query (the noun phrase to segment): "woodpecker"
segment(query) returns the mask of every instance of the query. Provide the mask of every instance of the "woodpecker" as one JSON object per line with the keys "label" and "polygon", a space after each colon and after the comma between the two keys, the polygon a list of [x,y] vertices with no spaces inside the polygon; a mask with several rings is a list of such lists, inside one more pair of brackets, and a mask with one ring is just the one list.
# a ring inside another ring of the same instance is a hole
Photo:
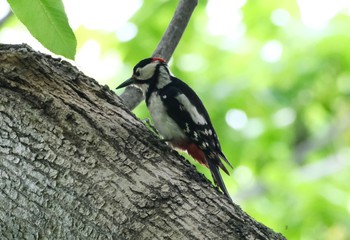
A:
{"label": "woodpecker", "polygon": [[216,133],[214,129],[209,116],[202,102],[195,92],[185,83],[171,74],[165,59],[152,57],[142,60],[133,68],[133,74],[131,78],[127,80],[117,87],[117,89],[125,87],[129,85],[134,85],[142,90],[145,97],[146,104],[156,129],[166,142],[174,148],[185,151],[201,164],[209,168],[214,182],[230,200],[229,195],[219,171],[220,167],[228,176],[229,173],[222,161],[223,159],[232,169],[232,166],[223,153]]}

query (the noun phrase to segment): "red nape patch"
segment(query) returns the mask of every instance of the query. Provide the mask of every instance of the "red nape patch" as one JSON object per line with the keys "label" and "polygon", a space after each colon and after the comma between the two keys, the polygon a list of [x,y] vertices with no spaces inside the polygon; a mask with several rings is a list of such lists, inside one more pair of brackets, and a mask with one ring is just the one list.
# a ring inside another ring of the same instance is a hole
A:
{"label": "red nape patch", "polygon": [[164,63],[167,62],[162,58],[154,57],[153,59],[152,57],[152,62],[157,61]]}
{"label": "red nape patch", "polygon": [[197,147],[194,143],[187,143],[185,144],[180,144],[172,145],[175,147],[180,149],[184,151],[187,151],[188,154],[192,156],[192,158],[196,160],[201,164],[207,167],[208,167],[206,160],[206,158],[204,152]]}

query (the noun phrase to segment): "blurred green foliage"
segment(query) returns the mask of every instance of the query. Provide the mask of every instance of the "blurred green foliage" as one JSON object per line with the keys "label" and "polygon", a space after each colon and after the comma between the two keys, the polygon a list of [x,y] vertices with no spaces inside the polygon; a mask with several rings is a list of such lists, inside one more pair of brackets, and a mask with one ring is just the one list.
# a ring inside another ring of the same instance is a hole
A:
{"label": "blurred green foliage", "polygon": [[[185,81],[198,93],[207,108],[222,144],[223,150],[234,167],[230,176],[223,176],[232,198],[250,215],[290,239],[313,240],[317,239],[332,240],[350,239],[350,186],[348,182],[350,174],[350,65],[350,11],[339,11],[322,23],[317,21],[315,26],[308,25],[302,12],[301,1],[289,0],[280,1],[248,0],[246,1],[233,1],[242,6],[223,9],[222,16],[229,24],[216,26],[210,16],[208,2],[201,0],[193,15],[191,21],[170,63],[170,67],[174,75]],[[92,30],[81,27],[75,30],[78,41],[78,52],[88,40],[95,39],[101,46],[100,58],[111,54],[120,58],[117,75],[100,81],[114,88],[131,75],[133,64],[152,54],[174,12],[177,1],[147,0],[129,21],[137,26],[137,35],[129,41],[122,41],[112,32]],[[141,119],[149,117],[144,102],[134,112]],[[195,166],[211,180],[209,171],[188,158]],[[214,33],[209,24],[214,24],[214,30],[226,29],[226,33]],[[314,6],[314,13],[321,12],[322,2]],[[230,23],[231,17],[237,17],[238,21]],[[221,0],[216,3],[229,2]]]}
{"label": "blurred green foliage", "polygon": [[[251,216],[277,231],[282,233],[289,239],[338,239],[350,239],[350,188],[348,183],[350,160],[350,37],[348,29],[350,22],[350,16],[340,13],[329,21],[327,26],[322,29],[314,29],[302,23],[297,1],[256,1],[250,0],[241,8],[242,18],[241,24],[245,30],[243,34],[236,38],[210,34],[207,27],[208,21],[206,3],[201,2],[196,10],[185,34],[172,59],[171,68],[174,74],[192,86],[201,97],[210,114],[221,141],[224,152],[235,167],[230,177],[225,175],[224,179],[234,200]],[[175,6],[173,2],[152,1],[154,3],[147,2],[134,16],[132,20],[139,28],[138,35],[131,41],[119,45],[125,51],[124,60],[132,65],[142,58],[150,55],[163,32]],[[243,128],[236,129],[231,128],[226,120],[227,113],[232,109],[242,110],[248,118]],[[267,43],[272,41],[282,48],[280,59],[270,62],[263,59],[262,52]],[[278,12],[286,15],[286,22],[281,26],[275,24],[271,18]],[[143,103],[135,113],[142,118],[148,116]],[[209,171],[192,161],[200,171],[210,178]],[[162,14],[153,15],[155,9],[161,9]],[[113,87],[119,83],[114,80],[109,84]],[[195,65],[192,70],[185,65]]]}
{"label": "blurred green foliage", "polygon": [[[201,2],[196,10],[185,34],[172,59],[171,69],[174,74],[192,86],[201,97],[210,114],[221,141],[224,152],[235,167],[230,177],[225,175],[224,179],[234,200],[251,216],[284,235],[289,239],[313,240],[318,239],[350,239],[350,188],[348,183],[350,162],[350,37],[348,29],[350,22],[350,15],[341,12],[329,20],[325,27],[315,28],[303,24],[297,1],[257,1],[249,0],[241,9],[242,17],[241,24],[244,28],[243,34],[235,38],[211,34],[208,30],[208,19],[205,2]],[[154,1],[145,3],[132,19],[139,29],[138,35],[132,40],[121,44],[119,48],[125,50],[124,60],[132,65],[140,59],[150,55],[163,32],[176,6],[173,2]],[[240,110],[246,114],[247,118],[243,127],[237,129],[231,128],[227,121],[228,112],[233,109]],[[268,56],[283,49],[278,59],[267,60],[262,56],[265,50]],[[135,112],[141,119],[148,116],[143,103]],[[209,171],[192,161],[200,171],[210,178]],[[112,80],[110,84],[113,88],[121,81]],[[161,9],[162,14],[153,15],[155,9]],[[186,66],[194,64],[193,70]],[[277,19],[273,21],[274,13]]]}

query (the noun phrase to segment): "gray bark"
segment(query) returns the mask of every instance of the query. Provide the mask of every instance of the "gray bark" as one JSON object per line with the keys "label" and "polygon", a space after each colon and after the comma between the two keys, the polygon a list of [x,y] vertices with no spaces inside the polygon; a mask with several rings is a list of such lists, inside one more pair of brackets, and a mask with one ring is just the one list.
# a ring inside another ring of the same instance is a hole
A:
{"label": "gray bark", "polygon": [[285,239],[282,235],[274,232],[251,218],[216,189],[184,159],[165,145],[144,126],[122,103],[119,97],[107,87],[100,86],[95,80],[88,77],[67,62],[34,51],[26,45],[0,45],[0,239],[259,239]]}

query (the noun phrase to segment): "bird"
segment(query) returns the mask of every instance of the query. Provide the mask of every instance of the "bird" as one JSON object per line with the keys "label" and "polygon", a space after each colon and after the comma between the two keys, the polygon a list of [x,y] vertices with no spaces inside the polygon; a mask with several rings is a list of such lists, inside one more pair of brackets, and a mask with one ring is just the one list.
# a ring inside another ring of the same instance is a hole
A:
{"label": "bird", "polygon": [[141,60],[134,66],[132,77],[120,84],[117,89],[132,85],[139,88],[144,95],[146,104],[155,128],[162,137],[164,141],[173,148],[187,152],[190,156],[201,164],[209,168],[215,185],[231,200],[230,196],[220,173],[219,167],[229,176],[229,172],[223,163],[224,162],[232,168],[232,166],[222,151],[219,140],[211,121],[208,113],[201,100],[192,88],[187,85],[187,84],[171,74],[167,63],[163,58],[157,57],[152,57]]}

